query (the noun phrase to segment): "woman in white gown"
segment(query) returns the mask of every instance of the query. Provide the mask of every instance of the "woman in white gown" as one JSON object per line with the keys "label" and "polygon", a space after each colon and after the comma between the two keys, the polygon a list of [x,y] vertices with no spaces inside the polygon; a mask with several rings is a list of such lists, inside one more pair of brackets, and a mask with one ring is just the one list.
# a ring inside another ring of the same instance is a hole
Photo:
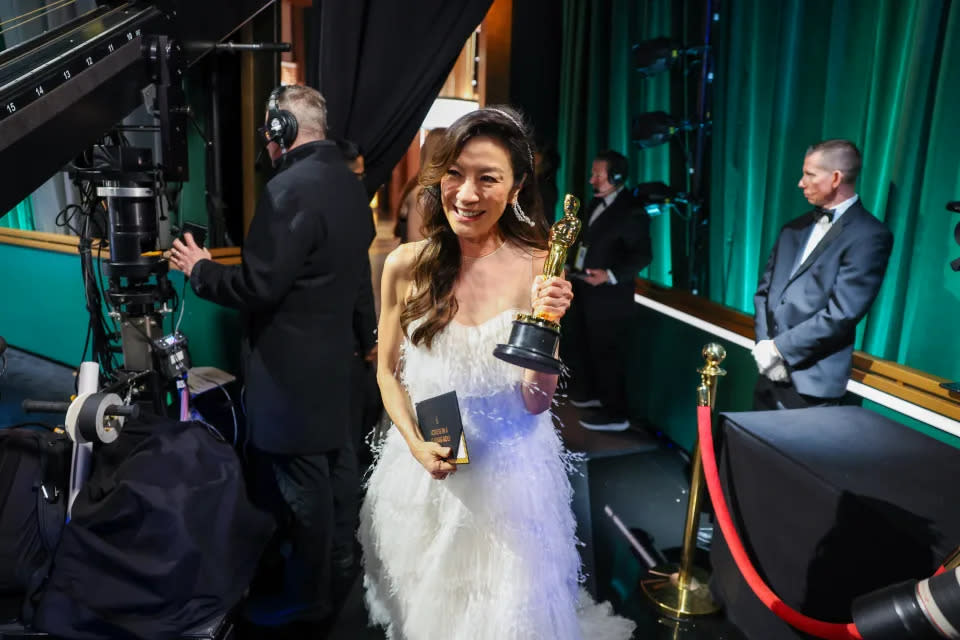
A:
{"label": "woman in white gown", "polygon": [[[372,622],[384,626],[389,637],[398,640],[525,640],[630,639],[634,624],[612,614],[608,604],[596,605],[581,591],[579,561],[564,452],[548,411],[558,378],[504,363],[491,355],[496,345],[507,341],[515,313],[542,310],[558,321],[568,309],[573,292],[563,278],[542,278],[548,226],[540,213],[529,137],[519,115],[507,106],[473,111],[449,128],[423,173],[425,241],[402,245],[388,256],[383,272],[378,377],[385,407],[393,422],[368,483],[359,533],[364,552],[366,598]],[[458,397],[471,462],[459,468],[447,459],[452,451],[421,439],[412,404],[453,390]]]}

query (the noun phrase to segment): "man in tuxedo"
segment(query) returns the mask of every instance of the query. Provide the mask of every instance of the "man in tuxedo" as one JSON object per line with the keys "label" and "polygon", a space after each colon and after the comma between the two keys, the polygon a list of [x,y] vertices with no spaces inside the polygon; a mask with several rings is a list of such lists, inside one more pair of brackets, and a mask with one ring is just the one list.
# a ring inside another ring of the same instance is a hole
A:
{"label": "man in tuxedo", "polygon": [[571,403],[578,408],[588,409],[579,423],[590,430],[619,431],[629,428],[625,373],[634,313],[634,277],[651,262],[649,218],[644,209],[625,186],[629,163],[622,154],[609,150],[598,154],[593,162],[590,183],[595,196],[583,213],[584,221],[578,244],[571,253],[573,264],[570,273],[574,289],[574,301],[569,315],[573,339],[567,342],[564,356],[572,372]]}
{"label": "man in tuxedo", "polygon": [[853,143],[845,140],[826,140],[807,149],[798,186],[814,209],[784,225],[761,277],[754,300],[756,344],[752,351],[760,373],[754,393],[755,410],[794,408],[837,404],[844,393],[851,370],[856,326],[869,309],[882,283],[893,243],[891,231],[864,208],[854,186],[861,168],[861,154]]}
{"label": "man in tuxedo", "polygon": [[282,593],[252,602],[246,613],[253,623],[277,625],[295,622],[320,623],[332,613],[331,549],[335,519],[333,471],[349,436],[351,394],[349,373],[354,356],[354,313],[363,278],[369,278],[367,250],[372,237],[370,214],[363,185],[347,167],[336,144],[326,138],[326,105],[322,94],[308,87],[294,86],[275,89],[268,100],[266,124],[259,130],[277,173],[265,185],[245,242],[241,265],[227,266],[211,261],[209,252],[197,246],[189,235],[173,244],[170,261],[187,275],[197,296],[245,312],[245,404],[249,428],[250,492],[257,505],[273,512],[291,550],[284,554]]}

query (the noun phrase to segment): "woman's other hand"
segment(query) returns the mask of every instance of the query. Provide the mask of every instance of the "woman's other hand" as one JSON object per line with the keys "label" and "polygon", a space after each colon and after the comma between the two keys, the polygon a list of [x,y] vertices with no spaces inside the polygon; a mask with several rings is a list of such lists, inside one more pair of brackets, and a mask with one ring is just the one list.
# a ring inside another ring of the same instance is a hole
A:
{"label": "woman's other hand", "polygon": [[572,286],[570,282],[561,277],[546,277],[540,274],[535,280],[531,291],[533,315],[557,322],[563,317],[569,308],[573,297]]}
{"label": "woman's other hand", "polygon": [[446,478],[450,474],[455,472],[457,468],[456,464],[447,460],[452,453],[451,447],[442,447],[436,443],[425,441],[417,441],[410,446],[411,452],[416,459],[430,474],[435,479],[441,480]]}

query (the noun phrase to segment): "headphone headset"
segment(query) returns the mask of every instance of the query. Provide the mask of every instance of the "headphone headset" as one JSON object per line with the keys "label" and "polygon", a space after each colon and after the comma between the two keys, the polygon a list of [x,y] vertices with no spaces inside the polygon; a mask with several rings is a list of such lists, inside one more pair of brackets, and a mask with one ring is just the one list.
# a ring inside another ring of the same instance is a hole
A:
{"label": "headphone headset", "polygon": [[267,106],[267,121],[265,129],[265,135],[267,139],[279,145],[282,153],[286,153],[287,148],[296,140],[298,132],[298,123],[294,114],[289,111],[279,108],[278,101],[287,88],[282,85],[277,87],[270,93]]}
{"label": "headphone headset", "polygon": [[624,185],[626,181],[626,174],[628,170],[627,165],[626,158],[617,153],[609,153],[603,158],[607,161],[608,175],[608,180],[614,187],[618,188]]}

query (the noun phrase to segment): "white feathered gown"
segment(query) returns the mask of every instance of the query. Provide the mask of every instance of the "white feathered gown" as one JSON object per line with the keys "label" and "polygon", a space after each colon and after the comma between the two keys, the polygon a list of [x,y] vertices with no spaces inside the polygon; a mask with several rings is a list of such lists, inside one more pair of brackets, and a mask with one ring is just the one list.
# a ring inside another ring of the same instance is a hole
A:
{"label": "white feathered gown", "polygon": [[508,310],[475,327],[451,323],[435,337],[432,349],[403,344],[403,381],[413,402],[457,390],[471,462],[444,480],[434,480],[410,453],[400,434],[391,427],[368,483],[359,532],[364,554],[366,598],[372,622],[384,626],[393,640],[623,640],[630,638],[635,624],[612,614],[608,604],[597,605],[581,592],[579,562],[564,451],[548,412],[533,416],[524,409],[520,388],[522,369],[492,357],[495,344],[507,341],[515,311]]}

